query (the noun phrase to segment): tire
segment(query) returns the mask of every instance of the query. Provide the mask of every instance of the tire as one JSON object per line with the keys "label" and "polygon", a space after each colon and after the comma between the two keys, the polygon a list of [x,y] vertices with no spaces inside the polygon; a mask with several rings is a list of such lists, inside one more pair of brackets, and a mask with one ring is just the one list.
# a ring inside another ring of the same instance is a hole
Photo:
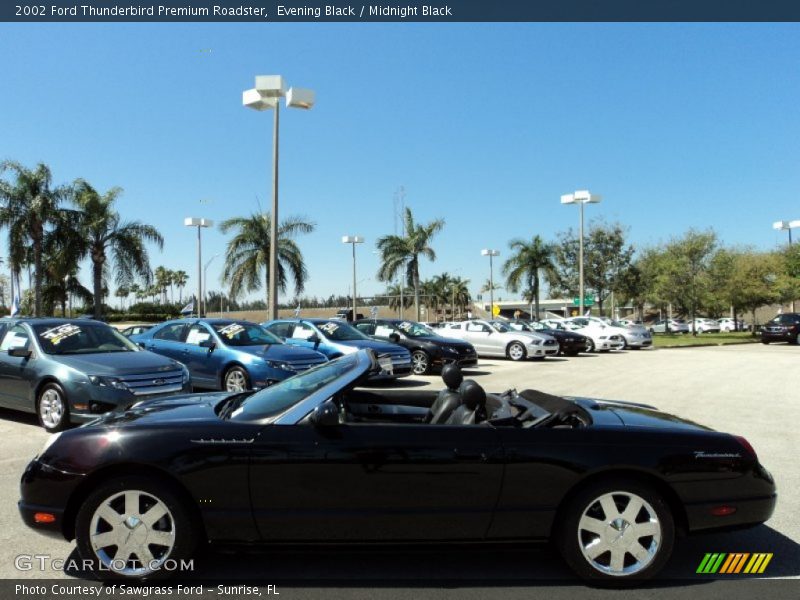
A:
{"label": "tire", "polygon": [[771,342],[768,340],[762,340],[762,344],[767,345]]}
{"label": "tire", "polygon": [[795,345],[800,345],[800,333],[798,333],[795,338],[791,343],[792,343]]}
{"label": "tire", "polygon": [[570,357],[574,357],[578,355],[579,351],[575,350],[569,350],[563,352],[564,355]]}
{"label": "tire", "polygon": [[66,429],[69,425],[69,407],[65,392],[59,383],[51,382],[44,385],[39,392],[36,402],[36,411],[39,423],[44,429],[50,433],[54,433]]}
{"label": "tire", "polygon": [[222,382],[222,387],[223,391],[236,392],[241,392],[250,389],[250,381],[247,372],[240,366],[234,365],[226,370]]}
{"label": "tire", "polygon": [[413,374],[418,375],[424,375],[429,373],[431,369],[431,363],[429,355],[424,350],[415,350],[411,353],[412,367]]}
{"label": "tire", "polygon": [[[103,577],[127,580],[167,577],[172,571],[160,568],[167,560],[180,562],[191,557],[198,543],[196,532],[201,529],[172,487],[158,480],[142,476],[123,476],[101,483],[83,502],[77,514],[75,532],[78,550],[83,560],[89,560],[96,570],[102,569]],[[126,557],[119,556],[120,552],[128,552]],[[126,505],[132,500],[134,507]]]}
{"label": "tire", "polygon": [[526,359],[527,353],[523,345],[519,342],[513,342],[508,345],[506,353],[508,357],[513,361],[521,361]]}
{"label": "tire", "polygon": [[587,343],[586,350],[586,352],[595,352],[595,348],[596,348],[593,340],[589,339]]}
{"label": "tire", "polygon": [[[556,526],[556,543],[563,557],[572,570],[582,579],[600,585],[623,587],[651,578],[662,569],[669,559],[674,545],[675,533],[674,519],[666,500],[649,486],[632,479],[614,478],[608,481],[591,484],[580,490],[559,513],[561,517]],[[638,511],[630,505],[632,501],[638,505]],[[635,513],[627,513],[633,508]]]}

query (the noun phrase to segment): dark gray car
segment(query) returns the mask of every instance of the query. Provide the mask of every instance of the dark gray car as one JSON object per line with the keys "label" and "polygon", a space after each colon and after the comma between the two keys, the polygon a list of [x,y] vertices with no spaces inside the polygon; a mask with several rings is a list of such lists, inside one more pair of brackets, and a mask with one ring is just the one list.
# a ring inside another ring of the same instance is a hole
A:
{"label": "dark gray car", "polygon": [[189,371],[179,362],[141,349],[110,326],[100,322],[83,320],[25,318],[0,320],[0,406],[37,414],[40,424],[47,430],[53,432],[63,429],[69,424],[89,421],[110,410],[127,407],[142,399],[163,395],[191,392]]}

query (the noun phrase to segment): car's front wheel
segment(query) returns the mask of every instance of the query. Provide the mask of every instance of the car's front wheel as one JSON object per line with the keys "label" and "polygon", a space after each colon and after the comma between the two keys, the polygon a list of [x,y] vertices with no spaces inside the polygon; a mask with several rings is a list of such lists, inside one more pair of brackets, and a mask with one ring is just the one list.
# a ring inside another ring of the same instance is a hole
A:
{"label": "car's front wheel", "polygon": [[223,378],[223,387],[225,391],[232,392],[242,392],[250,389],[250,384],[248,374],[242,367],[234,365],[227,370]]}
{"label": "car's front wheel", "polygon": [[82,504],[76,518],[76,539],[79,552],[85,561],[90,561],[96,570],[117,578],[136,579],[170,575],[181,562],[190,558],[197,544],[197,528],[185,506],[169,485],[141,476],[124,476],[109,480],[99,485]]}
{"label": "car's front wheel", "polygon": [[426,352],[422,350],[416,350],[411,353],[412,365],[412,370],[415,375],[422,375],[427,374],[430,370],[430,358]]}
{"label": "car's front wheel", "polygon": [[507,349],[507,355],[511,360],[516,361],[520,361],[525,359],[527,354],[525,348],[521,343],[517,342],[512,342]]}
{"label": "car's front wheel", "polygon": [[663,568],[671,555],[675,536],[674,520],[670,509],[664,498],[650,487],[637,481],[620,478],[588,486],[577,493],[561,513],[556,541],[563,557],[576,574],[587,581],[613,586],[623,586],[650,578]]}
{"label": "car's front wheel", "polygon": [[37,399],[36,408],[39,422],[48,432],[53,433],[63,430],[69,425],[69,408],[65,393],[62,387],[58,383],[52,382],[44,385],[39,392]]}

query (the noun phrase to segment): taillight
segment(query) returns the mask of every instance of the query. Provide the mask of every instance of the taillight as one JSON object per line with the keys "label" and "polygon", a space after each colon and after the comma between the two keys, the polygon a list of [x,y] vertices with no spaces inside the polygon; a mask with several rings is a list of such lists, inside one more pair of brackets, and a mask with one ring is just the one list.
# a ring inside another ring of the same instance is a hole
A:
{"label": "taillight", "polygon": [[750,443],[742,436],[733,436],[740,444],[749,455],[755,460],[757,460],[757,455],[754,449]]}

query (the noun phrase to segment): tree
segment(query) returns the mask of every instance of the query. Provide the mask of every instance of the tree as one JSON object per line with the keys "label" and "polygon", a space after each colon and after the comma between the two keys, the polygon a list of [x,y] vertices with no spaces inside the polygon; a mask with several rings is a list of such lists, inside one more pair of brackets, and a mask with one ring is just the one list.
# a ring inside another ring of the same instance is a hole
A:
{"label": "tree", "polygon": [[175,285],[179,290],[179,303],[183,304],[182,303],[182,290],[187,284],[189,277],[187,273],[183,270],[179,270],[174,273],[172,280]]}
{"label": "tree", "polygon": [[[253,213],[248,217],[235,217],[221,223],[220,230],[225,234],[233,230],[234,236],[228,243],[226,249],[223,282],[230,285],[231,295],[238,298],[242,291],[259,291],[263,281],[266,293],[264,298],[269,305],[269,264],[271,232],[271,214],[266,213]],[[289,274],[293,278],[295,294],[301,294],[309,276],[300,248],[293,238],[300,234],[307,234],[314,231],[316,224],[301,217],[292,217],[281,222],[278,231],[278,262],[277,285],[280,292],[286,292]]]}
{"label": "tree", "polygon": [[70,193],[70,188],[63,186],[53,187],[51,170],[41,162],[33,169],[29,169],[14,161],[3,161],[0,165],[0,174],[10,170],[17,177],[13,183],[0,179],[0,200],[4,204],[0,210],[0,226],[9,229],[9,244],[17,244],[17,249],[10,252],[12,272],[18,273],[21,266],[21,253],[26,241],[30,241],[34,270],[34,295],[33,308],[34,316],[42,316],[42,288],[44,277],[43,261],[45,237],[48,227],[57,217],[61,211],[60,204]]}
{"label": "tree", "polygon": [[120,187],[115,187],[101,195],[85,180],[77,180],[75,186],[74,204],[81,209],[80,234],[86,242],[87,252],[92,264],[93,284],[93,313],[96,319],[101,316],[103,292],[103,274],[113,266],[116,285],[130,285],[137,276],[148,283],[151,279],[149,256],[145,243],[155,243],[159,249],[163,249],[163,237],[154,226],[135,221],[122,221],[119,215],[114,208],[114,204],[123,191]]}
{"label": "tree", "polygon": [[[400,300],[401,296],[399,284],[390,284],[387,288],[385,292],[388,302],[389,307],[393,310],[398,310],[400,307]],[[402,304],[404,309],[408,308],[412,305],[413,289],[404,287],[402,296],[403,300]],[[327,306],[335,306],[338,304],[326,302]]]}
{"label": "tree", "polygon": [[716,248],[716,236],[713,231],[698,231],[691,228],[683,237],[674,239],[665,246],[661,276],[658,283],[661,295],[691,317],[692,323],[692,333],[696,334],[694,322],[699,306],[710,288],[709,272],[711,259]]}
{"label": "tree", "polygon": [[172,272],[161,265],[154,270],[155,285],[160,289],[161,299],[163,303],[167,303],[167,288],[172,284]]}
{"label": "tree", "polygon": [[505,261],[502,271],[506,278],[506,288],[513,293],[517,293],[521,287],[525,286],[525,298],[528,303],[535,303],[535,320],[539,318],[540,283],[542,273],[551,277],[555,270],[554,259],[554,249],[548,244],[544,243],[540,236],[536,235],[529,243],[521,239],[514,239],[508,243],[513,255]]}
{"label": "tree", "polygon": [[379,238],[376,245],[381,255],[381,265],[378,272],[378,280],[386,282],[391,281],[399,275],[404,275],[406,283],[414,287],[414,301],[417,322],[420,320],[420,285],[419,262],[421,255],[427,258],[431,261],[435,261],[436,255],[430,244],[434,236],[444,227],[444,222],[441,218],[426,224],[419,224],[415,223],[411,209],[406,207],[404,216],[405,222],[405,236],[389,235]]}

